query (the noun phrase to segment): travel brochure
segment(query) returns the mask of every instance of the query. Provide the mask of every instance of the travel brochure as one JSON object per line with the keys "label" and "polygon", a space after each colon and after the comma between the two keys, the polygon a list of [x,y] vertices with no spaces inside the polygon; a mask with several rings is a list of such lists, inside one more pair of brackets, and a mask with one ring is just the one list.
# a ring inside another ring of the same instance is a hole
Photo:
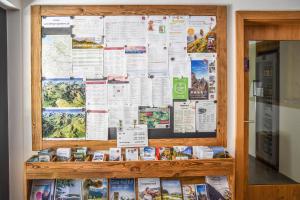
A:
{"label": "travel brochure", "polygon": [[[216,117],[215,100],[217,100],[217,63],[216,16],[153,16],[86,16],[62,17],[42,17],[42,24],[43,29],[42,46],[42,135],[44,140],[109,140],[109,128],[119,128],[121,123],[124,128],[133,125],[147,125],[147,129],[155,131],[167,129],[172,132],[190,134],[188,133],[216,132]],[[186,112],[181,112],[182,106],[174,106],[178,102],[201,106],[201,112],[193,107]],[[188,116],[190,120],[187,126],[183,125],[188,122],[183,120]],[[201,101],[210,101],[202,105]]]}
{"label": "travel brochure", "polygon": [[76,161],[80,162],[85,161],[99,162],[110,161],[133,161],[142,160],[146,161],[157,160],[166,160],[164,161],[173,160],[203,159],[224,158],[228,157],[225,147],[215,146],[184,146],[162,147],[154,147],[146,146],[147,147],[114,148],[110,148],[107,150],[101,150],[89,151],[88,147],[68,148],[57,148],[55,152],[52,148],[40,150],[35,156],[30,158],[27,162],[71,162]]}
{"label": "travel brochure", "polygon": [[178,179],[152,178],[139,178],[135,179],[131,178],[113,178],[109,180],[105,178],[77,179],[37,180],[32,180],[30,200],[50,200],[54,199],[61,200],[65,200],[69,199],[76,200],[134,200],[194,200],[213,200],[213,197],[218,197],[218,199],[231,199],[231,195],[226,176],[205,177],[205,183],[201,182],[190,183],[186,184],[185,182]]}

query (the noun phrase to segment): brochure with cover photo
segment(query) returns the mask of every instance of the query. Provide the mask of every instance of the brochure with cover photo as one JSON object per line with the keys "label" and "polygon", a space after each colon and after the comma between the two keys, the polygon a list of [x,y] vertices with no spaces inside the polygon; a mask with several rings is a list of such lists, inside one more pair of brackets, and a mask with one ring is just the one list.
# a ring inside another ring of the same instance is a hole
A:
{"label": "brochure with cover photo", "polygon": [[108,198],[108,180],[105,178],[101,179],[101,178],[97,179],[88,179],[84,180],[83,184],[84,200],[107,200]]}
{"label": "brochure with cover photo", "polygon": [[160,182],[160,178],[139,178],[138,181],[138,199],[141,200],[161,200],[161,191]]}
{"label": "brochure with cover photo", "polygon": [[182,193],[180,180],[163,180],[161,181],[162,193],[162,199],[165,200],[182,200],[183,198]]}
{"label": "brochure with cover photo", "polygon": [[192,147],[188,146],[174,146],[173,149],[173,153],[175,160],[184,160],[191,159],[192,157]]}
{"label": "brochure with cover photo", "polygon": [[54,180],[33,180],[32,185],[30,200],[51,200],[53,199],[54,191]]}
{"label": "brochure with cover photo", "polygon": [[110,179],[109,184],[109,199],[112,200],[134,200],[136,199],[135,190],[135,181],[132,177],[132,179]]}
{"label": "brochure with cover photo", "polygon": [[197,198],[199,200],[206,200],[210,199],[208,197],[206,184],[198,184],[197,186],[196,184],[196,188]]}
{"label": "brochure with cover photo", "polygon": [[193,184],[183,184],[182,186],[183,196],[184,200],[196,200],[197,198],[196,199],[196,194],[195,185]]}
{"label": "brochure with cover photo", "polygon": [[60,179],[56,180],[55,196],[55,200],[70,200],[68,199],[77,200],[81,200],[82,194],[82,190],[81,192],[82,186],[82,181],[80,180],[73,180],[63,179]]}

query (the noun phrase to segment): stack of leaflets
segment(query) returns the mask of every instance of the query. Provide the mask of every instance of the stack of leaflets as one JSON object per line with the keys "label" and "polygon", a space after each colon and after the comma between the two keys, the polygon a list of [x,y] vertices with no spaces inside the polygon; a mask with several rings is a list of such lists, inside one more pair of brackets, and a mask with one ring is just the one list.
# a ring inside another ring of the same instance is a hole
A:
{"label": "stack of leaflets", "polygon": [[95,162],[99,162],[106,161],[108,157],[108,151],[95,151],[93,155],[92,161]]}
{"label": "stack of leaflets", "polygon": [[74,160],[77,161],[85,161],[85,159],[87,155],[87,147],[84,147],[80,148],[76,148],[74,152],[73,151]]}
{"label": "stack of leaflets", "polygon": [[200,200],[206,200],[210,199],[208,197],[206,184],[198,184],[194,186],[196,187],[196,189],[197,199]]}
{"label": "stack of leaflets", "polygon": [[109,151],[109,161],[120,161],[124,160],[122,158],[122,153],[121,148],[110,148]]}
{"label": "stack of leaflets", "polygon": [[45,149],[38,152],[38,161],[41,162],[50,162],[54,156],[55,155],[55,151],[53,149],[49,148],[50,149]]}
{"label": "stack of leaflets", "polygon": [[52,200],[54,197],[54,180],[33,180],[32,185],[30,200]]}
{"label": "stack of leaflets", "polygon": [[139,149],[137,148],[126,148],[125,151],[125,155],[126,161],[137,161],[139,158]]}
{"label": "stack of leaflets", "polygon": [[183,195],[183,199],[186,200],[196,200],[197,198],[196,199],[196,194],[195,185],[193,184],[183,184],[182,187]]}
{"label": "stack of leaflets", "polygon": [[209,159],[213,158],[213,153],[212,149],[206,146],[193,146],[193,157],[199,159]]}
{"label": "stack of leaflets", "polygon": [[232,195],[229,187],[228,181],[226,176],[206,176],[205,179],[206,183],[213,187],[214,188],[226,199],[230,199]]}
{"label": "stack of leaflets", "polygon": [[179,200],[183,199],[182,193],[180,180],[163,180],[161,181],[162,193],[162,200]]}
{"label": "stack of leaflets", "polygon": [[156,159],[155,152],[155,147],[140,147],[140,156],[141,160],[154,160]]}
{"label": "stack of leaflets", "polygon": [[172,160],[172,148],[170,147],[159,147],[157,148],[156,149],[156,159],[159,160]]}
{"label": "stack of leaflets", "polygon": [[109,184],[109,199],[112,200],[134,200],[136,199],[135,190],[135,180],[133,179],[110,179]]}
{"label": "stack of leaflets", "polygon": [[71,158],[71,148],[58,148],[56,151],[57,162],[58,161],[69,161]]}
{"label": "stack of leaflets", "polygon": [[82,194],[82,181],[80,180],[66,180],[58,179],[60,180],[56,180],[55,195],[55,200],[65,200],[69,199],[76,200],[81,200]]}
{"label": "stack of leaflets", "polygon": [[107,200],[108,198],[108,180],[105,178],[101,179],[88,179],[84,180],[83,185],[84,200]]}
{"label": "stack of leaflets", "polygon": [[192,147],[188,146],[174,146],[173,149],[173,155],[175,160],[184,160],[191,159],[192,157]]}
{"label": "stack of leaflets", "polygon": [[161,200],[161,194],[160,179],[158,178],[139,178],[138,181],[138,199],[141,200]]}

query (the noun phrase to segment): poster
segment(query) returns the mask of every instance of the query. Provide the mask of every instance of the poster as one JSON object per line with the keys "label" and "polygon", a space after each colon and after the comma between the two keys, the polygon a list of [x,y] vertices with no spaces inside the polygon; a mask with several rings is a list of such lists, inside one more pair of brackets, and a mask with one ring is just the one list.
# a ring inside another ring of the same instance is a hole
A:
{"label": "poster", "polygon": [[87,123],[86,121],[86,140],[108,140],[108,112],[103,110],[88,110],[86,116]]}
{"label": "poster", "polygon": [[198,55],[191,58],[191,87],[189,91],[189,99],[199,99],[197,100],[204,99],[208,99],[208,60],[204,58],[200,55]]}
{"label": "poster", "polygon": [[195,132],[195,112],[196,110],[194,101],[188,101],[186,102],[174,102],[174,132],[177,133],[188,133]]}
{"label": "poster", "polygon": [[187,31],[187,52],[190,53],[215,53],[216,51],[216,17],[214,16],[190,16]]}
{"label": "poster", "polygon": [[87,81],[86,82],[86,109],[89,110],[107,110],[108,108],[108,90],[107,81],[105,80],[89,80]]}
{"label": "poster", "polygon": [[148,129],[166,129],[170,128],[170,108],[159,108],[143,107],[139,107],[139,124],[144,124],[148,125]]}
{"label": "poster", "polygon": [[144,16],[105,16],[104,21],[104,25],[105,45],[108,47],[114,47],[135,46],[145,46],[146,44],[146,17]]}
{"label": "poster", "polygon": [[117,147],[139,147],[148,146],[148,130],[147,125],[137,125],[133,126],[127,126],[121,129],[118,129],[117,134]]}
{"label": "poster", "polygon": [[138,106],[130,105],[125,105],[115,106],[113,105],[109,107],[109,127],[112,128],[118,128],[126,126],[130,126],[138,123]]}
{"label": "poster", "polygon": [[96,38],[77,38],[77,37],[72,39],[72,54],[73,72],[73,76],[76,77],[86,78],[93,79],[98,79],[103,77],[103,48],[101,44],[94,39]]}
{"label": "poster", "polygon": [[130,91],[130,103],[131,105],[142,106],[152,106],[152,79],[147,77],[129,77]]}
{"label": "poster", "polygon": [[72,30],[72,34],[74,37],[78,37],[93,38],[99,43],[103,44],[103,35],[104,37],[103,29],[104,25],[103,24],[103,16],[74,16],[72,20],[72,24],[73,26]]}
{"label": "poster", "polygon": [[105,49],[104,47],[104,75],[105,77],[110,76],[126,76],[127,74],[127,72],[125,60],[125,51],[123,47],[118,47],[110,48],[106,47]]}
{"label": "poster", "polygon": [[45,35],[42,39],[42,75],[43,77],[52,78],[68,78],[72,76],[72,39],[70,35]]}
{"label": "poster", "polygon": [[210,56],[208,60],[208,66],[209,84],[209,100],[217,100],[217,58],[216,60],[217,55],[215,54],[210,54]]}
{"label": "poster", "polygon": [[130,47],[126,47],[125,50],[126,62],[127,74],[130,76],[136,77],[147,76],[148,74],[148,57],[146,49],[146,47],[142,46],[132,46]]}
{"label": "poster", "polygon": [[156,107],[166,107],[172,105],[172,88],[170,80],[168,77],[155,77],[153,78],[152,79],[152,105]]}
{"label": "poster", "polygon": [[158,45],[153,44],[149,44],[148,49],[148,66],[149,74],[155,76],[162,76],[166,77],[169,76],[168,57],[168,51],[167,47],[165,47]]}
{"label": "poster", "polygon": [[196,104],[196,131],[199,132],[215,132],[216,130],[216,103],[213,102],[215,101],[197,101]]}
{"label": "poster", "polygon": [[85,107],[86,96],[85,91],[85,85],[82,79],[47,79],[42,81],[42,107],[45,108],[78,108]]}
{"label": "poster", "polygon": [[85,116],[85,112],[81,109],[45,109],[42,113],[42,131],[43,139],[46,140],[56,140],[69,139],[67,140],[76,139],[85,139],[86,135]]}
{"label": "poster", "polygon": [[108,101],[109,107],[111,106],[124,105],[128,105],[129,103],[129,91],[130,93],[129,83],[127,82],[109,82],[108,87]]}
{"label": "poster", "polygon": [[163,46],[167,46],[168,42],[168,37],[167,39],[168,33],[167,35],[168,31],[167,24],[168,26],[168,16],[160,16],[157,15],[153,16],[148,16],[147,19],[147,43],[152,45],[154,44]]}
{"label": "poster", "polygon": [[180,77],[182,78],[177,77],[173,77],[173,99],[180,100],[186,100],[188,97],[188,78],[186,77]]}

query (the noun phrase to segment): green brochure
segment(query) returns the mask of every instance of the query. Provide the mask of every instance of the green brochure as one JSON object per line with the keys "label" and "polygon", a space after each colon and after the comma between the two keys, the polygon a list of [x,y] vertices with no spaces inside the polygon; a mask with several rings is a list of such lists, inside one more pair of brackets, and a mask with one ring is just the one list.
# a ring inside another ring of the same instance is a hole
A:
{"label": "green brochure", "polygon": [[186,77],[178,78],[180,77],[174,77],[173,80],[173,99],[180,100],[186,100],[188,97],[188,78]]}

